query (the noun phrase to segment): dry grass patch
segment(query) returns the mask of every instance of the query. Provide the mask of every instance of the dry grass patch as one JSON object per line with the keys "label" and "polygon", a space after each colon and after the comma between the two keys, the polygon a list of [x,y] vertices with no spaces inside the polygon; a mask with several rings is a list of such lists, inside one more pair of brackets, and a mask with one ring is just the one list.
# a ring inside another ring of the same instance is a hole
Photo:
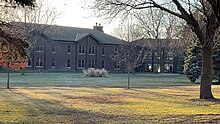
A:
{"label": "dry grass patch", "polygon": [[[86,88],[80,87],[76,88],[62,87],[28,88],[18,88],[10,90],[1,90],[0,101],[0,123],[7,123],[11,122],[16,123],[85,123],[116,123],[114,124],[123,123],[199,123],[214,123],[220,121],[220,101],[218,100],[210,101],[197,99],[199,91],[199,86],[196,85],[192,86],[176,86],[170,87],[148,88],[136,88],[129,90],[121,88]],[[214,86],[213,90],[215,95],[220,98],[220,92],[219,90],[220,86]]]}

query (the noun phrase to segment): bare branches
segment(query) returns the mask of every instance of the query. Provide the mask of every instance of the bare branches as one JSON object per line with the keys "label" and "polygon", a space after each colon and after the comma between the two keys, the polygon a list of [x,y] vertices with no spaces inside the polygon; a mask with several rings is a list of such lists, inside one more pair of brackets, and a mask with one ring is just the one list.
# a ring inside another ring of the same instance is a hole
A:
{"label": "bare branches", "polygon": [[[110,15],[114,15],[114,17],[122,12],[123,13],[127,11],[136,10],[140,10],[150,8],[157,8],[168,13],[184,20],[188,24],[190,28],[196,35],[199,40],[200,44],[202,45],[203,57],[203,65],[201,81],[200,86],[200,98],[203,99],[212,99],[214,98],[212,94],[211,88],[212,76],[213,76],[212,69],[212,46],[215,35],[220,26],[220,1],[218,0],[209,0],[199,1],[200,5],[204,7],[201,8],[193,5],[193,1],[190,0],[168,0],[171,1],[170,7],[171,5],[177,9],[170,9],[169,7],[165,6],[161,3],[155,0],[137,0],[139,1],[133,0],[95,0],[97,4],[99,5],[96,9],[100,10],[104,10],[104,12],[110,12],[104,14]],[[107,7],[108,11],[106,11],[105,7]],[[197,4],[198,0],[194,2]],[[189,3],[185,4],[186,1]],[[200,10],[203,8],[203,11]],[[106,1],[110,1],[110,3],[108,2]],[[194,7],[195,9],[191,8]]]}
{"label": "bare branches", "polygon": [[35,0],[1,0],[1,2],[5,1],[3,2],[8,3],[12,5],[13,6],[15,6],[20,5],[24,7],[25,6],[29,6],[34,7],[35,5]]}
{"label": "bare branches", "polygon": [[22,34],[19,33],[19,30],[11,25],[7,24],[1,24],[0,27],[0,38],[1,40],[0,45],[1,47],[0,52],[3,53],[7,54],[8,57],[10,57],[10,60],[16,60],[18,59],[27,57],[27,51],[29,47],[29,45],[24,38]]}
{"label": "bare branches", "polygon": [[128,43],[130,44],[120,46],[120,50],[119,51],[115,51],[115,52],[112,56],[113,61],[120,63],[125,69],[125,70],[132,71],[136,68],[140,66],[144,61],[146,57],[149,53],[150,50],[141,45],[136,43],[137,42],[132,42],[134,43]]}
{"label": "bare branches", "polygon": [[212,9],[218,21],[219,24],[220,22],[220,1],[218,0],[206,0],[211,4],[212,8]]}
{"label": "bare branches", "polygon": [[[26,58],[27,56],[27,52],[29,45],[24,38],[22,34],[20,34],[18,29],[14,28],[11,24],[6,23],[7,19],[5,16],[7,16],[9,13],[4,9],[11,7],[16,7],[20,5],[24,7],[25,6],[29,6],[33,7],[35,3],[34,2],[36,1],[32,0],[24,0],[26,1],[20,0],[3,0],[2,2],[1,0],[1,5],[5,5],[6,6],[1,6],[1,11],[3,11],[6,13],[1,13],[0,26],[0,53],[3,54],[8,57],[7,59],[13,60],[17,60],[22,58]],[[2,18],[3,17],[5,18]]]}
{"label": "bare branches", "polygon": [[[17,23],[17,26],[21,28],[24,32],[25,30],[24,34],[26,34],[26,38],[27,38],[31,46],[33,46],[42,34],[48,33],[47,32],[49,28],[51,28],[51,24],[53,24],[54,24],[56,19],[60,16],[60,13],[57,12],[56,8],[53,7],[47,4],[48,1],[41,0],[37,0],[37,5],[34,10],[29,8],[17,9],[10,10],[9,12],[13,14],[13,18],[10,20],[23,22],[25,23]],[[44,25],[45,24],[50,24],[50,25]],[[41,23],[42,25],[40,25]],[[32,24],[29,24],[30,23]]]}

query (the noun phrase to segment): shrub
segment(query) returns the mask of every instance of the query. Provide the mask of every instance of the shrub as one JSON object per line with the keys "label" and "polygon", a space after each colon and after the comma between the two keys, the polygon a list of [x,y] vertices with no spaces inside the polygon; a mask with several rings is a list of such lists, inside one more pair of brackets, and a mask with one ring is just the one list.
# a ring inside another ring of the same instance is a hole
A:
{"label": "shrub", "polygon": [[106,72],[108,71],[103,68],[104,69],[100,69],[88,68],[87,70],[83,70],[83,72],[86,76],[87,77],[107,77],[108,72]]}

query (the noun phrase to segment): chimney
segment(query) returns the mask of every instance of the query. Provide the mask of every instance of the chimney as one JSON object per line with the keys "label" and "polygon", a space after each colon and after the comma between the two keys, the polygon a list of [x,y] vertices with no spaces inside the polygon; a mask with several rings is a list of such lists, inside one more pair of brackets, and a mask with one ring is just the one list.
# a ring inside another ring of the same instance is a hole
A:
{"label": "chimney", "polygon": [[100,23],[99,22],[99,26],[97,22],[95,26],[93,26],[93,29],[103,32],[104,32],[103,29],[103,25],[102,27]]}

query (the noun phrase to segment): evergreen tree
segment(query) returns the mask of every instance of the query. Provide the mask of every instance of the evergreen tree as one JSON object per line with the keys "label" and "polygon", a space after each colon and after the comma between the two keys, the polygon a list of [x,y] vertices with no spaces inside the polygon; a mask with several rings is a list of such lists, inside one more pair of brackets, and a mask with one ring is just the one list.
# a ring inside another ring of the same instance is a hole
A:
{"label": "evergreen tree", "polygon": [[220,43],[219,42],[217,43],[216,44],[213,49],[213,65],[214,75],[214,79],[218,80],[219,84],[220,82]]}
{"label": "evergreen tree", "polygon": [[185,55],[184,68],[184,72],[187,76],[191,82],[195,82],[199,77],[201,74],[201,67],[202,63],[201,65],[202,60],[201,51],[201,47],[200,47],[198,42],[196,42],[191,45],[193,46],[189,46],[187,50],[186,57]]}
{"label": "evergreen tree", "polygon": [[177,72],[180,74],[183,74],[184,72],[183,73],[184,69],[184,57],[179,57],[177,68]]}
{"label": "evergreen tree", "polygon": [[[184,72],[187,76],[191,82],[195,82],[199,77],[201,74],[202,57],[201,51],[202,53],[201,48],[198,43],[194,43],[192,46],[188,47],[184,63]],[[216,41],[216,42],[213,48],[213,54],[212,52],[213,60],[213,68],[214,76],[213,78],[219,81],[220,83],[220,43]]]}

